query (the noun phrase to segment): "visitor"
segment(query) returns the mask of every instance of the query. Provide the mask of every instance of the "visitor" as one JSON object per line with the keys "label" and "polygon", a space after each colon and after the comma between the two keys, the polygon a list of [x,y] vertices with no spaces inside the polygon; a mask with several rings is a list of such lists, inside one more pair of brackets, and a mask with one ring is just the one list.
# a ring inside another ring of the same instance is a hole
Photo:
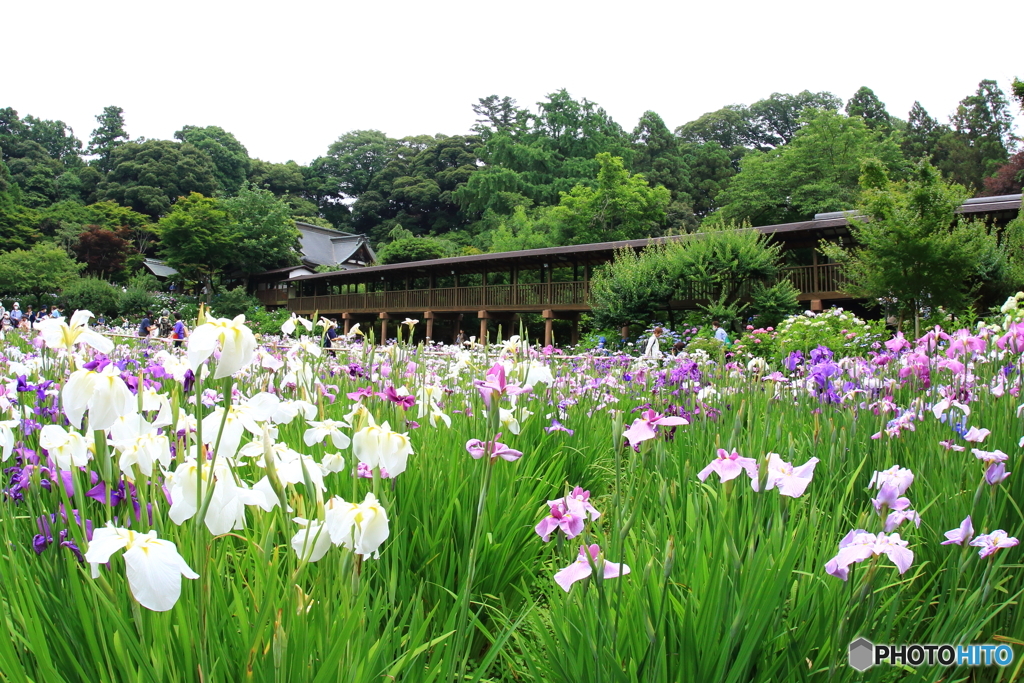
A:
{"label": "visitor", "polygon": [[334,343],[338,336],[337,329],[337,323],[332,320],[328,319],[328,325],[323,338],[323,347],[333,349],[329,351],[329,353],[332,357],[336,354],[333,348]]}
{"label": "visitor", "polygon": [[14,302],[12,306],[12,310],[10,312],[10,316],[13,322],[16,327],[20,327],[23,316],[23,313],[20,309],[19,302]]}
{"label": "visitor", "polygon": [[156,328],[153,324],[152,319],[152,312],[146,311],[137,331],[137,336],[141,338],[149,337]]}
{"label": "visitor", "polygon": [[455,346],[462,347],[466,340],[464,331],[459,330],[455,340]]}
{"label": "visitor", "polygon": [[682,353],[684,349],[686,344],[681,340],[674,344],[672,349],[673,355],[678,356]]}
{"label": "visitor", "polygon": [[57,305],[54,305],[51,307],[50,318],[56,320],[61,320],[63,317],[61,311]]}
{"label": "visitor", "polygon": [[174,341],[174,347],[179,349],[182,345],[182,341],[187,338],[188,334],[187,328],[183,322],[181,312],[175,312],[174,315],[175,322],[171,333],[171,337]]}
{"label": "visitor", "polygon": [[7,312],[1,301],[0,303],[0,316]]}
{"label": "visitor", "polygon": [[170,319],[170,311],[164,308],[161,312],[161,316],[157,323],[158,329],[156,336],[163,338],[170,338],[173,328],[173,324]]}
{"label": "visitor", "polygon": [[0,329],[6,332],[12,329],[12,323],[9,312],[5,311],[0,318]]}
{"label": "visitor", "polygon": [[33,309],[33,305],[28,305],[26,313],[26,317],[28,321],[30,330],[34,326],[37,319],[37,313]]}
{"label": "visitor", "polygon": [[105,314],[101,312],[96,320],[96,327],[103,329],[106,325],[106,319]]}
{"label": "visitor", "polygon": [[712,322],[714,333],[714,337],[728,347],[731,343],[731,342],[725,329],[720,326],[720,322],[716,320]]}
{"label": "visitor", "polygon": [[663,354],[660,348],[660,337],[664,330],[659,326],[654,328],[652,335],[648,338],[643,357],[647,359],[661,359]]}

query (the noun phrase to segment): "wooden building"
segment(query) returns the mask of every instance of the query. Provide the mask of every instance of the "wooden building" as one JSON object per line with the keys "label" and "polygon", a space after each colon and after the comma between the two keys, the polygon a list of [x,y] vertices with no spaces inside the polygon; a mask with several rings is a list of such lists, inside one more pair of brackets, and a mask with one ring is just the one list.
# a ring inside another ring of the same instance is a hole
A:
{"label": "wooden building", "polygon": [[[589,287],[594,267],[610,261],[616,249],[628,247],[640,250],[655,240],[644,239],[475,255],[379,266],[358,267],[333,273],[293,275],[285,280],[287,288],[256,291],[262,301],[268,306],[283,305],[301,315],[319,314],[342,319],[346,334],[352,322],[361,322],[363,328],[379,320],[379,339],[389,338],[388,322],[409,317],[425,320],[426,337],[433,340],[436,321],[445,321],[445,337],[457,335],[465,318],[479,318],[479,339],[487,339],[490,324],[510,320],[518,313],[540,313],[545,320],[545,344],[550,343],[553,319],[571,320],[573,343],[577,340],[579,314],[590,310]],[[782,244],[786,265],[784,273],[800,292],[800,298],[811,310],[821,310],[827,302],[849,301],[837,264],[831,263],[816,249],[821,240],[841,243],[850,239],[849,220],[862,220],[854,214],[839,212],[817,215],[814,220],[755,228]],[[1020,195],[967,200],[960,212],[981,217],[1001,226],[1017,215],[1021,202]],[[705,297],[699,287],[684,299],[670,304],[673,309],[691,308]]]}

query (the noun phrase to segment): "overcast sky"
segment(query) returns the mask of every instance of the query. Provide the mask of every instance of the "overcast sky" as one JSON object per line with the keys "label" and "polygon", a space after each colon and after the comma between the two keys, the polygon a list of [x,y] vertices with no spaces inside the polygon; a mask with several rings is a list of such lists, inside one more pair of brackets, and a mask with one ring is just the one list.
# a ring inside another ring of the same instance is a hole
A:
{"label": "overcast sky", "polygon": [[776,92],[830,91],[847,100],[862,84],[871,87],[892,113],[905,118],[915,98],[941,122],[985,78],[997,80],[1008,95],[1013,77],[1024,78],[1024,60],[1019,59],[1020,0],[954,4],[900,0],[741,2],[566,2],[559,0],[322,1],[294,0],[272,2],[59,0],[54,2],[5,2],[3,8],[5,66],[0,74],[0,106],[69,124],[86,143],[103,106],[120,105],[131,137],[169,138],[184,125],[218,125],[233,133],[255,158],[308,163],[346,130],[376,128],[392,136],[467,132],[475,120],[470,106],[483,95],[511,96],[528,107],[559,88],[601,104],[628,132],[645,110],[654,110],[673,128],[728,103],[750,103]]}

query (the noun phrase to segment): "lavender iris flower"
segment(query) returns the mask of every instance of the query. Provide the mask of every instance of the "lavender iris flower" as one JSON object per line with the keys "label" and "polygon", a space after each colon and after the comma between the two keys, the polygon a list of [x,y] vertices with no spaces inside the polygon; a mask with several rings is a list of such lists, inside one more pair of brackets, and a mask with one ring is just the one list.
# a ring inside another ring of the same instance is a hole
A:
{"label": "lavender iris flower", "polygon": [[979,557],[984,558],[990,556],[1000,549],[1012,547],[1019,544],[1019,540],[1013,537],[1009,537],[1005,530],[996,530],[989,534],[980,535],[969,543],[969,545],[982,548],[979,551]]}
{"label": "lavender iris flower", "polygon": [[972,539],[974,532],[971,517],[968,515],[957,529],[949,530],[944,534],[947,539],[940,544],[947,545],[952,544],[961,545],[968,542]]}

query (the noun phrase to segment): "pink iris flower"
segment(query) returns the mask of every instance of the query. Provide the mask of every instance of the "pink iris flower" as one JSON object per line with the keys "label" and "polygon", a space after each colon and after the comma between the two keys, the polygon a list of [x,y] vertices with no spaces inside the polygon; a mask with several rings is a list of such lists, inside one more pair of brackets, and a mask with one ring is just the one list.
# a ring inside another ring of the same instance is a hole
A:
{"label": "pink iris flower", "polygon": [[991,432],[987,429],[979,428],[972,426],[964,435],[965,441],[976,443],[982,443]]}
{"label": "pink iris flower", "polygon": [[718,449],[716,458],[706,467],[698,473],[698,479],[703,482],[713,472],[718,474],[721,482],[726,482],[735,478],[745,471],[752,481],[752,485],[756,491],[758,475],[758,465],[755,459],[738,456],[738,452],[734,450],[730,453],[724,449]]}
{"label": "pink iris flower", "polygon": [[531,389],[508,384],[506,378],[506,374],[504,366],[500,363],[496,363],[487,373],[485,380],[476,380],[475,383],[487,408],[491,409],[491,403],[492,399],[505,395],[513,395],[527,392]]}
{"label": "pink iris flower", "polygon": [[989,534],[980,535],[969,543],[970,546],[980,547],[979,556],[983,558],[990,556],[1000,549],[1016,546],[1020,543],[1017,538],[1011,537],[1003,530],[997,530]]}
{"label": "pink iris flower", "polygon": [[548,501],[548,505],[552,505],[564,499],[570,507],[576,506],[583,510],[588,517],[593,520],[599,518],[601,513],[595,509],[589,500],[591,494],[588,490],[584,490],[580,487],[576,486],[571,493],[563,499]]}
{"label": "pink iris flower", "polygon": [[901,575],[912,565],[914,554],[907,547],[908,541],[902,540],[897,532],[888,536],[884,533],[872,534],[860,529],[854,529],[839,543],[839,553],[825,565],[826,572],[845,581],[848,577],[849,566],[875,556],[886,555],[896,566]]}
{"label": "pink iris flower", "polygon": [[876,488],[880,490],[886,483],[891,483],[896,486],[899,495],[902,495],[914,481],[914,475],[911,470],[896,465],[886,470],[873,472],[872,478],[869,482],[869,488]]}
{"label": "pink iris flower", "polygon": [[416,401],[415,396],[407,394],[403,395],[398,393],[394,386],[388,384],[382,392],[377,392],[376,395],[380,398],[388,401],[400,406],[403,410],[407,410],[415,405]]}
{"label": "pink iris flower", "polygon": [[474,459],[481,459],[485,454],[489,454],[491,462],[500,457],[510,462],[514,461],[522,457],[523,453],[496,441],[502,435],[498,433],[493,441],[484,442],[478,439],[467,440],[466,449]]}
{"label": "pink iris flower", "polygon": [[655,438],[656,434],[656,428],[660,426],[675,426],[688,425],[689,421],[681,417],[663,416],[652,409],[643,412],[623,434],[633,447],[644,441]]}
{"label": "pink iris flower", "polygon": [[885,342],[885,346],[889,352],[895,354],[902,350],[910,347],[910,343],[905,338],[902,332],[897,332],[896,336]]}
{"label": "pink iris flower", "polygon": [[548,542],[552,533],[559,528],[569,540],[580,534],[584,528],[586,513],[582,508],[567,504],[566,499],[560,499],[549,503],[550,507],[550,514],[542,520],[535,528],[536,533],[541,537],[544,542]]}
{"label": "pink iris flower", "polygon": [[780,455],[775,453],[768,453],[768,472],[765,490],[778,489],[780,495],[792,497],[800,497],[805,491],[813,476],[814,469],[819,460],[815,457],[810,458],[805,464],[795,468],[789,463],[782,460]]}
{"label": "pink iris flower", "polygon": [[590,577],[593,571],[591,563],[602,573],[604,579],[615,578],[629,574],[631,571],[628,565],[605,561],[601,555],[599,546],[595,544],[588,546],[581,546],[577,560],[554,575],[554,579],[563,590],[569,593],[572,583]]}
{"label": "pink iris flower", "polygon": [[968,515],[958,528],[948,531],[944,534],[947,539],[940,544],[944,545],[952,544],[961,545],[968,542],[972,539],[974,532],[971,517]]}

